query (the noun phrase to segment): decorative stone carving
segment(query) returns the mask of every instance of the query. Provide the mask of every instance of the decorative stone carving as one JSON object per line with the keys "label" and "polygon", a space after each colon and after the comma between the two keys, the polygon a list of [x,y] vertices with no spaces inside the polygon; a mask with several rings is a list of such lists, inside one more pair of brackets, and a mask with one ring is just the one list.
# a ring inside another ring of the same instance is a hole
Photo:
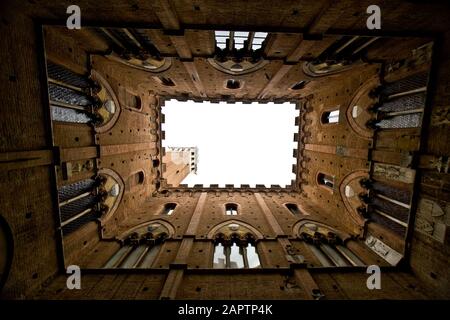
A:
{"label": "decorative stone carving", "polygon": [[389,263],[394,266],[397,265],[402,258],[403,256],[399,253],[380,240],[376,238],[371,235],[368,235],[366,239],[365,243],[370,249]]}
{"label": "decorative stone carving", "polygon": [[388,179],[406,183],[413,183],[415,176],[415,170],[410,169],[394,165],[385,164],[379,163],[375,163],[373,173],[374,176],[378,175]]}
{"label": "decorative stone carving", "polygon": [[448,204],[443,208],[435,201],[424,198],[420,198],[418,206],[416,216],[415,226],[415,230],[427,235],[440,242],[444,243],[447,228],[450,224],[450,205]]}

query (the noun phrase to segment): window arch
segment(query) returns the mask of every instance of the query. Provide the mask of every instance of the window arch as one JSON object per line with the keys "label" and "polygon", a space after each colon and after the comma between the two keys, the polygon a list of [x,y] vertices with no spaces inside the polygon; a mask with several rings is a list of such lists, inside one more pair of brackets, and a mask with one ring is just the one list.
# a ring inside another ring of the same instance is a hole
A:
{"label": "window arch", "polygon": [[117,208],[123,193],[123,184],[120,178],[112,171],[108,169],[102,169],[95,178],[83,180],[67,185],[58,187],[59,208],[61,223],[61,228],[64,236],[65,236],[77,230],[89,222],[99,219],[106,221]]}
{"label": "window arch", "polygon": [[332,189],[334,188],[335,181],[334,176],[329,175],[324,173],[319,173],[317,176],[317,182],[318,184],[326,187]]}
{"label": "window arch", "polygon": [[321,123],[324,124],[329,124],[338,123],[339,121],[339,109],[333,109],[335,110],[331,110],[323,112],[321,116]]}
{"label": "window arch", "polygon": [[173,214],[175,209],[177,205],[178,204],[172,203],[167,203],[166,205],[165,203],[163,210],[161,214],[163,215],[167,215],[169,216]]}
{"label": "window arch", "polygon": [[140,97],[140,96],[127,92],[126,97],[126,105],[131,108],[139,110],[143,109],[142,108],[142,101]]}
{"label": "window arch", "polygon": [[145,175],[143,171],[141,170],[137,172],[136,172],[128,177],[126,185],[127,190],[131,190],[135,187],[143,184],[145,179]]}
{"label": "window arch", "polygon": [[290,88],[292,90],[297,91],[295,90],[300,90],[304,88],[308,82],[307,80],[302,80],[300,81],[299,81],[293,84]]}
{"label": "window arch", "polygon": [[155,222],[136,228],[121,240],[121,246],[110,258],[106,263],[103,268],[151,268],[161,248],[162,243],[170,236],[169,230],[161,223]]}
{"label": "window arch", "polygon": [[170,86],[175,86],[175,84],[173,80],[170,78],[168,77],[158,76],[153,77],[162,85],[172,87]]}
{"label": "window arch", "polygon": [[256,242],[255,237],[248,228],[236,223],[231,223],[220,228],[216,233],[214,237],[214,245],[213,268],[226,269],[258,268],[261,267],[258,253],[256,247]]}
{"label": "window arch", "polygon": [[322,266],[329,267],[354,266],[364,266],[365,264],[357,255],[348,248],[346,246],[344,242],[332,229],[318,223],[312,222],[306,222],[301,225],[298,232],[299,236],[306,244],[317,259],[318,259]]}
{"label": "window arch", "polygon": [[226,215],[231,216],[239,215],[238,214],[238,205],[234,203],[227,203],[225,206],[225,211]]}
{"label": "window arch", "polygon": [[241,86],[241,82],[238,80],[232,79],[228,79],[230,80],[227,80],[226,84],[226,88],[234,90],[235,89],[239,89]]}
{"label": "window arch", "polygon": [[118,119],[121,109],[119,101],[114,91],[106,79],[93,69],[91,72],[91,79],[96,82],[96,86],[93,92],[94,96],[96,100],[96,105],[93,110],[96,118],[95,129],[96,132],[101,133],[105,132],[111,129],[115,124]]}
{"label": "window arch", "polygon": [[294,216],[298,216],[303,214],[302,213],[299,209],[297,205],[292,203],[286,203],[285,206]]}

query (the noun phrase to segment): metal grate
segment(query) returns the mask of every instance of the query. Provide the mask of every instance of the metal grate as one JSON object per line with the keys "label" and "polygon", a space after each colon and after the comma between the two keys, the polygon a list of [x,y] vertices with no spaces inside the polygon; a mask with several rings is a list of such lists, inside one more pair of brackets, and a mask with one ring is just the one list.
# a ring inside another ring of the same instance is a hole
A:
{"label": "metal grate", "polygon": [[134,42],[134,41],[129,38],[124,31],[123,31],[119,28],[109,28],[108,31],[112,34],[129,50],[135,48],[133,49],[138,49],[137,45]]}
{"label": "metal grate", "polygon": [[384,195],[390,198],[401,202],[407,204],[409,204],[411,196],[411,192],[408,190],[401,190],[385,184],[377,181],[374,181],[372,185],[373,190],[380,194]]}
{"label": "metal grate", "polygon": [[61,221],[63,222],[80,213],[86,210],[87,209],[94,207],[96,203],[96,197],[92,195],[91,195],[84,197],[61,207],[60,209],[61,217]]}
{"label": "metal grate", "polygon": [[65,83],[74,86],[82,88],[87,88],[90,86],[88,80],[84,76],[77,74],[72,71],[65,68],[61,66],[48,61],[47,66],[48,77]]}
{"label": "metal grate", "polygon": [[139,40],[141,40],[146,47],[152,47],[154,46],[150,38],[146,33],[144,30],[140,29],[134,29],[139,36]]}
{"label": "metal grate", "polygon": [[77,196],[83,193],[93,190],[93,188],[95,184],[95,180],[91,179],[87,179],[72,184],[60,187],[58,191],[59,200],[60,202],[68,200]]}
{"label": "metal grate", "polygon": [[48,87],[49,91],[50,100],[52,100],[78,106],[88,106],[92,104],[91,100],[88,96],[70,89],[66,88],[53,84],[49,83]]}
{"label": "metal grate", "polygon": [[377,125],[379,127],[383,129],[398,128],[409,128],[420,127],[421,125],[421,119],[422,114],[420,113],[412,113],[414,114],[410,114],[395,116],[389,119],[385,119],[380,121]]}
{"label": "metal grate", "polygon": [[73,109],[63,108],[55,106],[51,106],[52,114],[52,120],[57,121],[65,122],[80,123],[87,123],[91,120],[90,119],[85,113]]}
{"label": "metal grate", "polygon": [[376,207],[376,208],[392,217],[393,217],[403,222],[407,222],[408,221],[409,213],[409,209],[400,206],[396,204],[390,202],[386,200],[375,197],[372,201],[372,205]]}
{"label": "metal grate", "polygon": [[424,108],[425,105],[426,95],[425,93],[414,94],[405,96],[383,103],[379,110],[381,111],[388,112],[403,111],[417,109]]}
{"label": "metal grate", "polygon": [[402,236],[404,236],[406,232],[406,228],[403,226],[383,216],[378,214],[379,213],[372,212],[370,217],[372,221],[373,221],[385,227]]}
{"label": "metal grate", "polygon": [[98,214],[95,212],[92,212],[88,213],[68,224],[63,227],[62,226],[63,235],[65,236],[78,229],[89,222],[93,221],[98,218],[99,218]]}
{"label": "metal grate", "polygon": [[408,91],[416,89],[423,87],[427,85],[428,77],[428,72],[418,73],[413,75],[391,83],[387,83],[382,91],[382,95],[388,96],[394,94]]}

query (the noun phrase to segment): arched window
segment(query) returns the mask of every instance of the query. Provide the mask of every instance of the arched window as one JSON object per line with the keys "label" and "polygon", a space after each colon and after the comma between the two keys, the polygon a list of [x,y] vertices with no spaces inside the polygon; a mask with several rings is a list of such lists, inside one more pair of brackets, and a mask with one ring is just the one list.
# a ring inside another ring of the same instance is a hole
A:
{"label": "arched window", "polygon": [[145,176],[143,171],[142,170],[133,174],[127,179],[127,183],[126,184],[127,190],[130,190],[139,185],[143,184],[145,179]]}
{"label": "arched window", "polygon": [[226,215],[230,216],[234,216],[238,214],[238,208],[237,204],[231,203],[229,203],[225,205],[225,209]]}
{"label": "arched window", "polygon": [[252,268],[260,268],[260,262],[259,257],[255,245],[255,239],[248,229],[238,224],[233,223],[220,228],[215,237],[215,246],[213,260],[213,268],[231,269]]}
{"label": "arched window", "polygon": [[293,84],[290,88],[290,89],[295,91],[298,90],[303,89],[308,82],[309,81],[303,80],[302,80],[298,82]]}
{"label": "arched window", "polygon": [[168,77],[158,76],[154,78],[160,83],[160,84],[166,86],[175,86],[175,84],[172,79]]}
{"label": "arched window", "polygon": [[241,84],[239,80],[232,79],[228,79],[230,80],[227,80],[226,87],[229,89],[239,89],[241,86]]}
{"label": "arched window", "polygon": [[326,267],[343,266],[364,266],[365,264],[358,256],[345,246],[344,242],[331,230],[324,226],[312,222],[308,222],[301,226],[299,230],[299,236],[307,245],[311,251],[321,264]]}
{"label": "arched window", "polygon": [[317,181],[319,185],[322,185],[332,189],[334,188],[334,177],[323,173],[319,173],[317,177]]}
{"label": "arched window", "polygon": [[286,206],[286,207],[294,216],[298,216],[302,214],[299,209],[297,205],[292,203],[288,203],[284,205]]}
{"label": "arched window", "polygon": [[131,108],[140,110],[142,107],[142,102],[140,97],[138,96],[127,92],[126,97],[126,102],[127,106]]}
{"label": "arched window", "polygon": [[166,203],[162,212],[162,215],[172,215],[177,205],[174,203],[167,203],[167,205]]}
{"label": "arched window", "polygon": [[216,45],[219,49],[223,50],[227,49],[231,51],[234,49],[239,50],[243,49],[246,50],[257,50],[261,48],[268,35],[268,32],[259,32],[237,31],[215,31],[215,35]]}
{"label": "arched window", "polygon": [[321,123],[324,124],[329,124],[338,123],[339,121],[339,109],[337,109],[328,111],[322,113],[321,119]]}
{"label": "arched window", "polygon": [[91,110],[96,106],[96,99],[91,95],[86,93],[90,88],[95,89],[86,77],[76,73],[64,67],[48,61],[47,65],[48,83],[48,90],[51,113],[52,120],[60,122],[81,123],[95,123],[99,120]]}
{"label": "arched window", "polygon": [[137,229],[123,240],[120,248],[106,263],[103,268],[151,268],[160,250],[162,244],[169,236],[169,232],[166,227],[159,223],[155,223]]}
{"label": "arched window", "polygon": [[58,192],[61,226],[64,236],[78,229],[88,223],[100,219],[108,219],[120,203],[120,199],[123,193],[124,187],[119,177],[114,172],[108,173],[101,171],[100,174],[93,179],[82,180],[69,185],[59,187]]}
{"label": "arched window", "polygon": [[104,181],[100,178],[96,180],[90,179],[82,180],[69,185],[59,187],[58,191],[61,225],[64,236],[76,230],[87,223],[96,219],[99,218],[100,213],[96,209],[97,205],[101,199],[98,188]]}

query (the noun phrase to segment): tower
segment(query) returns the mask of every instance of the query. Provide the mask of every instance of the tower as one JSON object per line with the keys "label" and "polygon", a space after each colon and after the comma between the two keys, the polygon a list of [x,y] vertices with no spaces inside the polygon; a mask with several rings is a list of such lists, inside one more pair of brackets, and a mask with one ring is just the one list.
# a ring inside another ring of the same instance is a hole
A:
{"label": "tower", "polygon": [[163,157],[163,163],[165,167],[163,170],[163,177],[166,181],[168,185],[175,187],[179,186],[187,176],[191,173],[196,174],[197,170],[198,156],[198,147],[166,147],[165,151],[165,155]]}

